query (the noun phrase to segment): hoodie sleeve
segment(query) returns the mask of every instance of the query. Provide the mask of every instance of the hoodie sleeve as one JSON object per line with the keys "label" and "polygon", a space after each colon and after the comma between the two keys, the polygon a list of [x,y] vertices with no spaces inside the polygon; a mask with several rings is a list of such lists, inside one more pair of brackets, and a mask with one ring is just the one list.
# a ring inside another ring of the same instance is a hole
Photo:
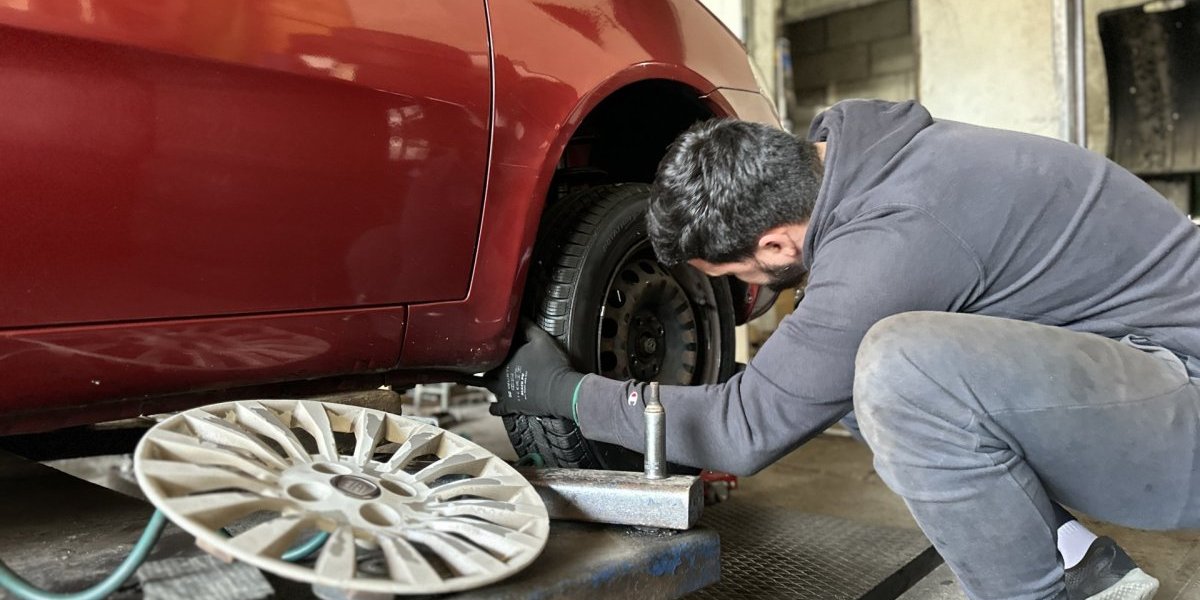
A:
{"label": "hoodie sleeve", "polygon": [[[980,263],[960,239],[929,214],[913,206],[887,206],[840,227],[816,251],[805,296],[795,311],[783,320],[744,371],[723,384],[696,386],[661,386],[660,396],[667,412],[667,458],[672,462],[740,474],[756,473],[839,420],[851,410],[855,355],[862,339],[871,325],[890,315],[912,311],[962,311],[976,295],[984,276]],[[636,383],[589,375],[583,380],[577,405],[580,429],[590,439],[613,443],[638,451],[644,451],[643,401],[627,402]]]}

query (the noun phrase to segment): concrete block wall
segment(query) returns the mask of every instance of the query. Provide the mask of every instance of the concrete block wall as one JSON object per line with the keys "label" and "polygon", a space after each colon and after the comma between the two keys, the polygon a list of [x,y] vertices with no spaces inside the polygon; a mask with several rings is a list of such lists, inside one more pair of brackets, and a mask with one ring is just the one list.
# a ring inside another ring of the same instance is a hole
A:
{"label": "concrete block wall", "polygon": [[1067,139],[1070,83],[1066,68],[1066,0],[915,0],[919,55],[920,83],[919,98],[935,117]]}
{"label": "concrete block wall", "polygon": [[785,31],[791,47],[793,67],[793,83],[796,94],[795,121],[797,131],[804,132],[808,121],[821,110],[839,100],[849,98],[875,98],[898,100],[914,98],[917,92],[916,55],[912,29],[911,0],[887,0],[856,8],[785,24]]}

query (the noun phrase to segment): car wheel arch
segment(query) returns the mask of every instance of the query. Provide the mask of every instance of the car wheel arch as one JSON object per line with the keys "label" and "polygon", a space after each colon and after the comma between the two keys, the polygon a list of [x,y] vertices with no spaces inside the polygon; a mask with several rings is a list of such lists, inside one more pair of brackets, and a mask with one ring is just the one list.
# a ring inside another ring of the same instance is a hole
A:
{"label": "car wheel arch", "polygon": [[[482,220],[486,225],[477,242],[476,268],[467,296],[457,301],[409,306],[410,319],[398,365],[403,369],[441,369],[476,372],[496,366],[507,354],[515,328],[539,224],[546,207],[563,195],[555,192],[556,177],[574,139],[578,139],[594,116],[631,94],[670,90],[677,104],[694,107],[697,118],[733,116],[731,106],[720,99],[717,85],[684,66],[659,63],[640,63],[616,73],[575,98],[572,108],[538,116],[560,124],[551,140],[531,138],[494,143],[497,151],[492,157],[493,166],[530,151],[530,144],[547,144],[537,165],[517,160],[537,183],[517,196],[508,196],[489,180]],[[440,345],[449,336],[474,349],[471,357],[464,359],[460,353]],[[642,166],[642,176],[632,181],[650,182],[654,172]],[[504,264],[485,273],[480,266],[483,261]],[[689,121],[671,133],[671,140],[693,122]],[[656,168],[661,153],[652,161]],[[471,323],[470,331],[464,329],[464,323]],[[502,114],[509,109],[496,108]]]}

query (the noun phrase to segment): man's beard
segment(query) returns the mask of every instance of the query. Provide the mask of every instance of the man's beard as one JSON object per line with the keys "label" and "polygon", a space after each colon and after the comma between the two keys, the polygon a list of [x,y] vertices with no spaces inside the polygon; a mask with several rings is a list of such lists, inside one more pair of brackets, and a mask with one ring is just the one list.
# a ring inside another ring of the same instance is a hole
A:
{"label": "man's beard", "polygon": [[759,262],[758,266],[769,278],[767,287],[777,292],[801,287],[806,284],[808,272],[804,267],[802,259],[798,259],[794,262],[779,266],[767,266]]}

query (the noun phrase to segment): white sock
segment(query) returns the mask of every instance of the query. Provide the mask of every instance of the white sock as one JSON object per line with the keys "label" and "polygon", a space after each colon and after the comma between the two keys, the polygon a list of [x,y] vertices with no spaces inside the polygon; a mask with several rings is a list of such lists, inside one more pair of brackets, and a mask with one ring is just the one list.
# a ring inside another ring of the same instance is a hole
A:
{"label": "white sock", "polygon": [[1083,558],[1088,549],[1097,536],[1076,520],[1071,520],[1059,527],[1057,534],[1057,548],[1063,558],[1065,570],[1071,568],[1078,564]]}

